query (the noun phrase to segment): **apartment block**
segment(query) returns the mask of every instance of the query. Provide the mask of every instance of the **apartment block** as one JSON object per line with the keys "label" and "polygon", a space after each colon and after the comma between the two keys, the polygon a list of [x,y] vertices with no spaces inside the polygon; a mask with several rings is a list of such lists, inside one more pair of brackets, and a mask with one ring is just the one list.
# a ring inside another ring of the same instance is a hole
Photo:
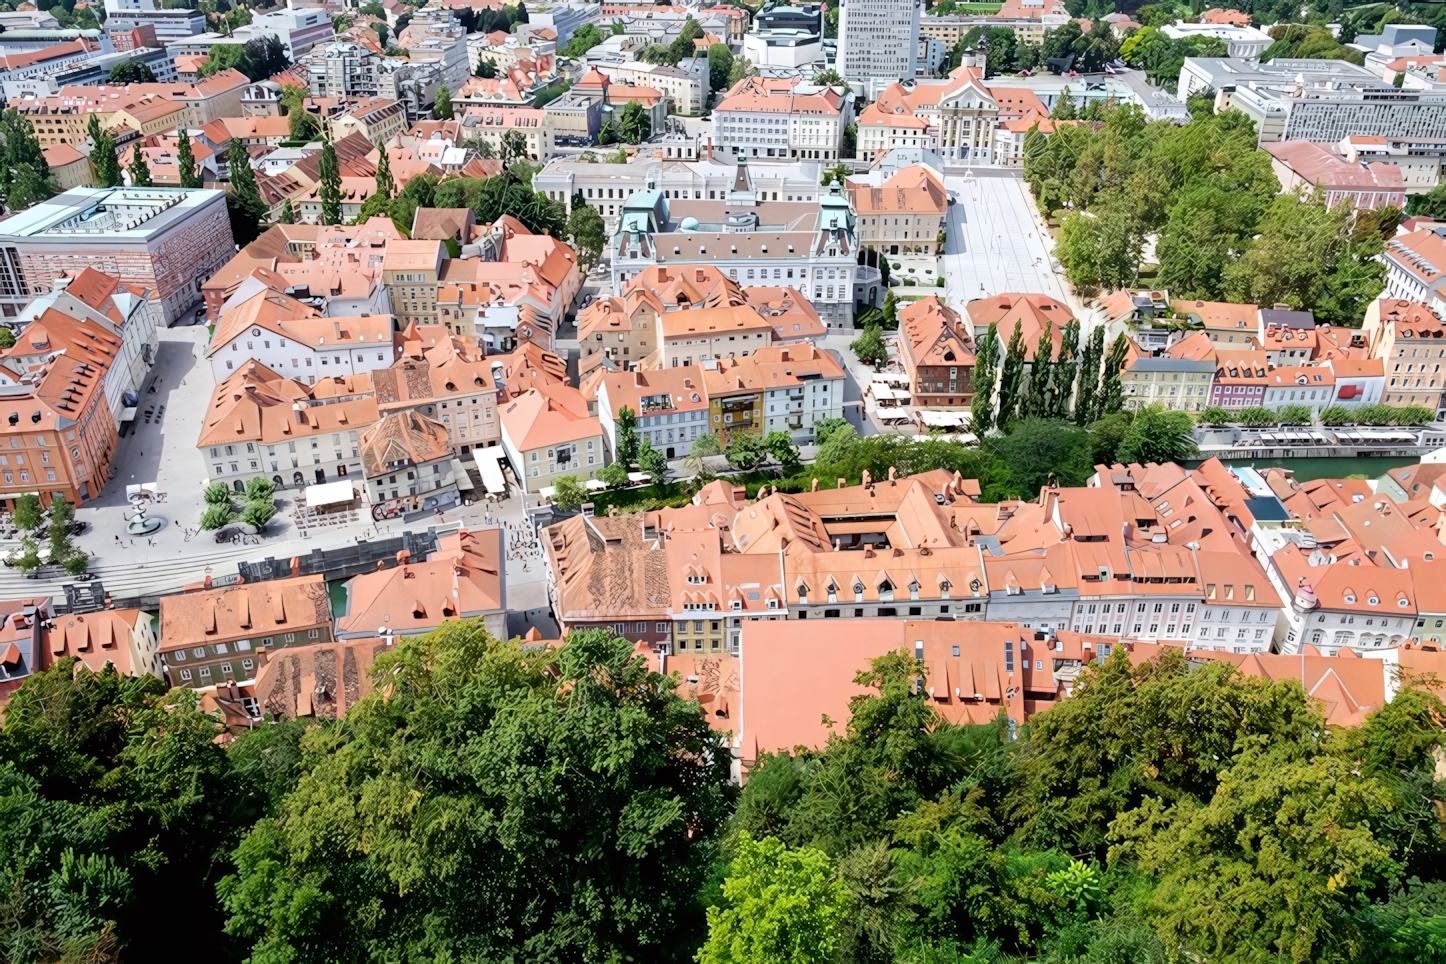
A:
{"label": "apartment block", "polygon": [[764,435],[782,431],[798,442],[812,442],[817,421],[843,417],[844,372],[829,352],[807,344],[760,348],[748,357],[722,359],[713,367],[704,366],[704,384],[708,402],[709,430],[718,434],[724,446],[734,434]]}
{"label": "apartment block", "polygon": [[380,417],[370,378],[365,375],[328,377],[319,384],[308,384],[279,374],[257,360],[247,361],[215,387],[196,445],[210,470],[209,482],[224,482],[240,493],[253,478],[266,478],[279,488],[298,488],[351,478],[361,487],[360,438]]}
{"label": "apartment block", "polygon": [[972,377],[975,363],[974,340],[968,323],[953,309],[941,303],[937,297],[932,296],[909,304],[899,312],[898,356],[909,381],[910,403],[921,408],[962,408],[972,403],[974,392]]}
{"label": "apartment block", "polygon": [[500,425],[497,418],[498,392],[492,373],[494,360],[488,359],[475,337],[453,335],[439,325],[410,327],[404,334],[401,356],[393,367],[370,373],[378,407],[382,413],[412,410],[439,422],[447,429],[453,455],[463,455],[475,448],[495,447],[500,442]]}
{"label": "apartment block", "polygon": [[501,416],[502,442],[516,478],[521,480],[526,492],[538,492],[562,476],[571,476],[580,480],[596,479],[607,461],[604,433],[599,418],[589,412],[588,403],[576,389],[566,384],[551,383],[528,388],[503,406]]}
{"label": "apartment block", "polygon": [[610,373],[603,375],[597,389],[597,411],[611,452],[617,452],[617,417],[625,406],[637,417],[637,436],[670,459],[683,457],[697,438],[711,431],[709,424],[709,402],[705,392],[705,372],[701,366]]}
{"label": "apartment block", "polygon": [[872,178],[849,178],[847,186],[856,214],[859,242],[863,247],[889,255],[936,255],[943,252],[939,239],[947,224],[948,198],[941,175],[925,165],[913,165],[886,177],[874,172]]}
{"label": "apartment block", "polygon": [[1369,357],[1383,361],[1386,383],[1382,400],[1385,404],[1399,406],[1421,406],[1438,412],[1442,410],[1442,393],[1446,386],[1441,367],[1446,363],[1446,329],[1437,313],[1419,302],[1382,298],[1368,306],[1362,330],[1369,347]]}
{"label": "apartment block", "polygon": [[172,686],[198,688],[253,679],[268,650],[332,640],[332,610],[324,578],[317,575],[212,588],[209,583],[204,590],[160,597],[160,652],[166,679]]}
{"label": "apartment block", "polygon": [[252,278],[242,284],[219,318],[207,353],[217,384],[253,360],[302,384],[311,385],[331,377],[356,375],[392,366],[402,350],[395,337],[392,316],[323,317],[319,311]]}
{"label": "apartment block", "polygon": [[727,153],[763,159],[780,158],[836,161],[841,153],[845,131],[852,118],[852,96],[843,88],[819,87],[786,80],[751,77],[740,80],[714,108],[715,129],[719,147]]}

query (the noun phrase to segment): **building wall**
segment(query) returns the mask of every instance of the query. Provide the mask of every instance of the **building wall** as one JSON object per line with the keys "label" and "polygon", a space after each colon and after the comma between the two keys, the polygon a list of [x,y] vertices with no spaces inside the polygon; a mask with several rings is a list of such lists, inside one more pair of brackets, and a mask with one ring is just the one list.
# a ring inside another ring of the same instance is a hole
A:
{"label": "building wall", "polygon": [[401,505],[402,511],[414,511],[423,507],[423,501],[429,497],[441,499],[444,505],[456,504],[458,490],[451,473],[449,457],[420,464],[409,464],[367,478],[365,494],[376,508],[393,507],[398,501],[412,505]]}
{"label": "building wall", "polygon": [[883,212],[860,215],[857,220],[858,241],[861,246],[880,251],[890,255],[909,254],[935,255],[941,252],[938,237],[946,222],[946,213]]}
{"label": "building wall", "polygon": [[663,338],[661,363],[663,367],[676,367],[696,364],[704,361],[748,356],[758,349],[770,346],[773,332],[772,328],[765,323],[761,328],[730,335],[703,335],[699,333]]}
{"label": "building wall", "polygon": [[419,325],[438,325],[437,298],[437,273],[436,269],[400,271],[384,268],[383,277],[398,329],[405,329],[412,321]]}
{"label": "building wall", "polygon": [[764,432],[781,431],[789,433],[796,442],[811,442],[814,437],[814,427],[819,419],[842,418],[843,379],[814,379],[798,385],[766,391],[764,401]]}
{"label": "building wall", "polygon": [[920,26],[920,8],[916,0],[851,0],[840,13],[837,61],[837,69],[848,81],[868,83],[874,81],[894,82],[914,77],[916,55]]}
{"label": "building wall", "polygon": [[[605,444],[602,434],[557,446],[547,446],[524,451],[517,449],[508,437],[504,426],[501,438],[513,467],[515,476],[523,480],[525,491],[533,493],[544,487],[552,486],[557,478],[570,475],[580,480],[595,479],[605,465]],[[572,456],[565,465],[560,466],[556,459],[559,449],[570,449]]]}
{"label": "building wall", "polygon": [[[219,192],[184,220],[145,241],[51,235],[30,238],[16,237],[0,240],[0,253],[9,248],[19,263],[29,293],[48,293],[56,276],[93,267],[128,284],[146,287],[161,305],[165,323],[170,324],[187,312],[200,298],[200,285],[218,271],[236,253],[223,193]],[[22,293],[17,300],[0,284],[0,299],[22,305],[29,302],[29,295]]]}
{"label": "building wall", "polygon": [[230,678],[239,682],[254,679],[257,670],[264,660],[264,650],[294,645],[305,645],[332,641],[331,625],[327,623],[309,627],[299,625],[294,631],[243,639],[232,639],[220,641],[197,640],[197,645],[162,653],[167,678],[173,686],[197,688],[223,683]]}
{"label": "building wall", "polygon": [[1207,372],[1158,372],[1130,370],[1121,373],[1124,402],[1126,409],[1137,409],[1152,404],[1160,404],[1168,409],[1197,412],[1206,407],[1213,375]]}
{"label": "building wall", "polygon": [[901,352],[901,357],[905,359],[905,370],[909,374],[913,405],[930,408],[961,408],[971,406],[973,397],[972,368],[964,365],[946,366],[912,366],[912,358]]}
{"label": "building wall", "polygon": [[201,453],[211,471],[210,482],[223,481],[239,493],[252,478],[266,478],[281,488],[303,488],[317,483],[353,479],[359,489],[364,486],[363,471],[359,453],[359,434],[370,426],[359,426],[357,430],[341,433],[320,432],[274,444],[267,444],[257,441],[239,441],[226,445],[200,447]]}
{"label": "building wall", "polygon": [[392,366],[400,350],[390,343],[373,343],[369,345],[329,345],[323,350],[315,350],[261,328],[261,335],[253,335],[250,330],[242,333],[211,355],[213,376],[218,384],[247,362],[253,359],[282,375],[310,385],[320,378],[363,373]]}
{"label": "building wall", "polygon": [[59,429],[29,432],[23,419],[14,426],[0,425],[0,503],[13,510],[16,496],[28,493],[38,493],[43,504],[48,506],[58,494],[75,506],[96,499],[101,493],[118,440],[115,423],[99,386],[95,386],[88,397],[86,407],[78,414],[74,423]]}

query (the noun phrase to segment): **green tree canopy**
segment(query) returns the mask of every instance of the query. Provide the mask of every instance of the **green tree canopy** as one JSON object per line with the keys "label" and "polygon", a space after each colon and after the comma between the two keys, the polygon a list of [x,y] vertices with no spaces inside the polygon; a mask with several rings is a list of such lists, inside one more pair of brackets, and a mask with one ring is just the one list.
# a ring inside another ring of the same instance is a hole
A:
{"label": "green tree canopy", "polygon": [[[178,940],[230,954],[240,949],[224,935],[214,887],[230,867],[229,854],[248,826],[270,806],[263,784],[289,789],[292,776],[261,760],[243,769],[232,766],[233,756],[216,740],[223,730],[216,720],[198,711],[196,696],[188,691],[167,692],[154,677],[124,678],[110,666],[96,674],[69,656],[27,679],[9,701],[0,735],[0,783],[7,819],[0,822],[0,882],[7,895],[6,919],[0,927],[0,957],[22,964],[62,960],[169,959]],[[155,927],[157,905],[177,915],[164,929]]]}
{"label": "green tree canopy", "polygon": [[[546,651],[491,639],[477,620],[465,620],[404,642],[378,659],[377,670],[389,685],[349,714],[346,728],[303,740],[302,778],[276,817],[261,820],[236,851],[237,871],[220,886],[232,933],[253,941],[252,959],[326,962],[372,958],[496,960],[521,954],[532,960],[620,960],[629,955],[664,960],[682,958],[700,923],[694,897],[709,872],[713,838],[729,807],[729,751],[698,711],[632,652],[632,643],[599,630],[572,632],[560,651]],[[317,847],[320,827],[325,827],[326,847]]]}
{"label": "green tree canopy", "polygon": [[710,89],[714,92],[724,91],[729,86],[729,79],[734,63],[734,57],[726,44],[719,43],[709,47],[707,56],[709,67]]}
{"label": "green tree canopy", "polygon": [[605,223],[599,213],[578,193],[573,196],[566,231],[578,253],[579,268],[585,275],[600,261],[601,255],[608,242]]}
{"label": "green tree canopy", "polygon": [[756,841],[744,830],[722,886],[723,905],[708,908],[708,938],[697,957],[698,964],[825,964],[836,960],[839,936],[852,905],[851,894],[838,878],[829,855],[812,848],[791,850],[772,836]]}
{"label": "green tree canopy", "polygon": [[888,357],[887,350],[882,337],[882,329],[876,325],[870,325],[865,327],[862,333],[850,344],[850,348],[860,361],[876,367],[885,363]]}
{"label": "green tree canopy", "polygon": [[1119,462],[1145,464],[1149,463],[1182,462],[1195,456],[1198,450],[1192,436],[1193,420],[1187,412],[1165,409],[1162,405],[1154,404],[1136,410],[1128,428],[1121,438],[1115,457]]}

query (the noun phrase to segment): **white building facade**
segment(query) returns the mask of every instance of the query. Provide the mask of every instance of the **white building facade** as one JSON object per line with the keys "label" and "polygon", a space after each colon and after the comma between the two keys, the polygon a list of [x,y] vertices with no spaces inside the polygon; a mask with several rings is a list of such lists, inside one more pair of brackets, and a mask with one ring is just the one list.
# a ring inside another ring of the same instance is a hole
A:
{"label": "white building facade", "polygon": [[837,71],[847,80],[864,84],[871,92],[903,79],[913,79],[915,73],[921,11],[917,0],[849,0],[841,10],[836,61]]}

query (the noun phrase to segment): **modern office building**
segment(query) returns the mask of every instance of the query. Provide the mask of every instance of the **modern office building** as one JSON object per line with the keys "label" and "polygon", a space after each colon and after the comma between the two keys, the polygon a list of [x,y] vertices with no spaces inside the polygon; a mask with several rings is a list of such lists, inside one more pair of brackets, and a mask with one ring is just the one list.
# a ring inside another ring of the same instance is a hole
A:
{"label": "modern office building", "polygon": [[918,0],[849,0],[841,10],[836,65],[839,73],[851,82],[864,83],[870,93],[901,80],[914,78],[921,15]]}
{"label": "modern office building", "polygon": [[206,32],[206,16],[203,11],[195,9],[163,9],[152,0],[105,0],[106,21],[105,26],[107,32],[113,34],[147,26],[153,27],[157,40],[164,44],[189,38]]}
{"label": "modern office building", "polygon": [[149,289],[151,299],[160,304],[165,323],[173,323],[201,299],[201,285],[229,260],[235,249],[223,192],[215,189],[122,188],[75,188],[10,217],[0,224],[0,315],[13,318],[35,296],[49,293],[60,276],[92,267],[125,283]]}

